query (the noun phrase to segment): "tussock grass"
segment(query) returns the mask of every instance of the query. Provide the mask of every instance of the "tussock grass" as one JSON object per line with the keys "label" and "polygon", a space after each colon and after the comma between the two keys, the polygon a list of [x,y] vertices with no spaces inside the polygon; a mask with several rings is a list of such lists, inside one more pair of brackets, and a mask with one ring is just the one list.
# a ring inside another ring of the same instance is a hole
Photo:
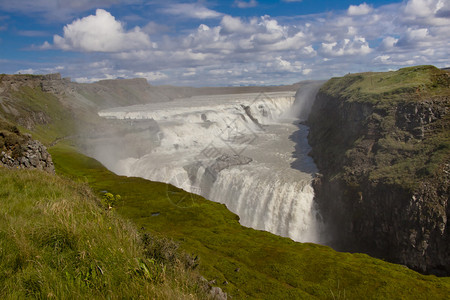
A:
{"label": "tussock grass", "polygon": [[[207,297],[196,272],[186,267],[176,258],[170,263],[153,257],[158,251],[149,250],[148,246],[143,243],[141,235],[132,224],[117,216],[115,212],[101,207],[98,199],[85,184],[80,184],[38,171],[17,171],[0,168],[0,298],[5,299],[42,298],[69,299],[73,298],[96,299],[124,299],[137,298],[194,299]],[[174,257],[183,257],[180,251]]]}

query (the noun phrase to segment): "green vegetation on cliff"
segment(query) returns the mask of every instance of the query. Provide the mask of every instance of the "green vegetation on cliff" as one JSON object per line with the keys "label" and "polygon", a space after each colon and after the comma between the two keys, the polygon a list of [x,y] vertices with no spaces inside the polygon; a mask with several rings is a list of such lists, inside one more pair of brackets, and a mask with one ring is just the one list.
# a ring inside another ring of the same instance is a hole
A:
{"label": "green vegetation on cliff", "polygon": [[[344,77],[331,79],[321,88],[319,97],[334,99],[334,105],[338,105],[340,113],[345,114],[342,119],[349,118],[347,125],[352,127],[343,129],[341,124],[333,124],[337,118],[321,118],[313,113],[310,119],[313,124],[316,117],[323,123],[316,125],[318,136],[322,130],[327,136],[329,148],[324,142],[316,146],[330,149],[318,149],[314,152],[329,152],[336,162],[342,166],[335,167],[335,175],[342,171],[347,180],[359,181],[351,175],[357,170],[356,176],[367,174],[374,180],[398,184],[413,189],[419,178],[436,177],[443,171],[442,167],[450,160],[450,115],[447,111],[450,107],[450,78],[448,73],[431,66],[420,66],[406,68],[393,72],[368,73],[350,74]],[[359,165],[350,165],[356,156],[365,162],[354,162]],[[319,144],[312,138],[312,144]]]}
{"label": "green vegetation on cliff", "polygon": [[369,102],[377,104],[381,101],[391,103],[396,100],[403,101],[410,101],[423,99],[424,96],[445,95],[450,97],[449,84],[449,77],[447,72],[440,70],[433,66],[417,66],[413,67],[403,68],[397,71],[385,72],[373,72],[350,74],[343,77],[333,78],[328,81],[322,88],[322,92],[332,96],[361,102]]}

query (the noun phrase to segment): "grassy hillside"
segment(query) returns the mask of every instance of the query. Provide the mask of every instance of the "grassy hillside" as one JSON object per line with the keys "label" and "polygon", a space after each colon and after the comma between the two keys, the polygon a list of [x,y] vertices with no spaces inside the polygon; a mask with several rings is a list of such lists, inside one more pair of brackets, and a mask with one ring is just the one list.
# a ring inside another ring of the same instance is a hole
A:
{"label": "grassy hillside", "polygon": [[184,250],[200,258],[199,270],[207,279],[212,279],[227,292],[237,298],[300,299],[304,298],[333,299],[339,297],[354,299],[364,298],[371,299],[389,298],[394,299],[423,298],[445,299],[450,291],[450,278],[437,278],[433,276],[424,276],[399,265],[390,264],[363,254],[339,253],[325,246],[297,243],[287,238],[279,237],[269,233],[242,227],[238,222],[237,216],[228,211],[223,205],[208,201],[199,196],[193,195],[171,186],[138,178],[121,177],[110,172],[95,160],[76,153],[70,146],[59,144],[51,150],[56,167],[60,174],[84,180],[99,194],[106,191],[122,195],[122,200],[118,205],[117,212],[154,235],[173,238],[179,241]]}
{"label": "grassy hillside", "polygon": [[26,298],[51,299],[125,299],[135,298],[205,299],[207,295],[196,272],[185,267],[181,260],[176,262],[158,259],[157,253],[162,253],[158,248],[144,244],[141,235],[132,224],[117,216],[115,212],[104,208],[90,190],[88,186],[39,171],[17,171],[0,168],[0,299],[22,299]]}
{"label": "grassy hillside", "polygon": [[381,101],[384,102],[416,100],[437,95],[441,95],[450,96],[449,85],[449,78],[446,71],[443,71],[433,66],[417,66],[404,68],[397,71],[385,72],[372,72],[349,74],[343,77],[332,78],[323,86],[322,90],[328,94],[333,96],[360,102],[366,101],[377,104]]}

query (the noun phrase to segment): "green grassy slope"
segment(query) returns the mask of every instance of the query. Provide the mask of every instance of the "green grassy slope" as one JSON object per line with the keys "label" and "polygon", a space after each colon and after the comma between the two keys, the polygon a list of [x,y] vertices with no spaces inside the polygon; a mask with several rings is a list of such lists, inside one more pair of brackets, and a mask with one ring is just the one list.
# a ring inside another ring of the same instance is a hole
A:
{"label": "green grassy slope", "polygon": [[200,272],[209,279],[215,279],[219,286],[236,298],[296,299],[307,298],[334,299],[338,296],[353,299],[365,298],[370,299],[388,298],[393,299],[425,298],[445,299],[450,292],[450,279],[431,276],[423,276],[404,267],[384,262],[362,254],[339,253],[325,246],[298,243],[269,233],[246,228],[239,225],[237,216],[229,212],[223,205],[211,202],[163,183],[151,182],[143,179],[118,176],[110,172],[95,160],[81,155],[69,146],[61,144],[51,149],[58,173],[87,181],[97,194],[107,191],[123,196],[117,208],[118,213],[155,235],[170,237],[180,241],[184,250],[200,257]]}
{"label": "green grassy slope", "polygon": [[181,264],[171,264],[159,261],[146,254],[146,249],[133,225],[117,216],[115,212],[103,208],[87,186],[39,171],[17,171],[0,168],[0,299],[23,299],[27,298],[50,299],[134,299],[141,297],[148,299],[155,298],[188,299],[205,298],[197,273],[187,269]]}
{"label": "green grassy slope", "polygon": [[392,101],[419,100],[425,96],[444,95],[449,96],[450,92],[448,89],[448,78],[447,73],[433,66],[417,66],[404,68],[397,71],[385,72],[372,72],[349,74],[343,77],[332,78],[323,86],[322,90],[331,96],[362,102],[366,101],[379,104],[380,101],[392,103]]}

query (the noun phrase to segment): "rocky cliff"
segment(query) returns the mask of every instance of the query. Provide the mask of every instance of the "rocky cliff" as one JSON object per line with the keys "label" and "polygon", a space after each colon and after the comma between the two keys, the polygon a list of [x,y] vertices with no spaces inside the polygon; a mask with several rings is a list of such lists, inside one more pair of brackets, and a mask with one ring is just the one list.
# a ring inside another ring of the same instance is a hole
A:
{"label": "rocky cliff", "polygon": [[311,153],[321,172],[315,181],[316,198],[333,238],[332,245],[339,250],[363,252],[394,262],[402,264],[421,272],[442,275],[450,275],[450,205],[449,201],[450,143],[450,82],[449,73],[429,66],[402,69],[396,72],[355,74],[331,79],[319,91],[308,121],[310,128],[309,141],[312,147]]}

